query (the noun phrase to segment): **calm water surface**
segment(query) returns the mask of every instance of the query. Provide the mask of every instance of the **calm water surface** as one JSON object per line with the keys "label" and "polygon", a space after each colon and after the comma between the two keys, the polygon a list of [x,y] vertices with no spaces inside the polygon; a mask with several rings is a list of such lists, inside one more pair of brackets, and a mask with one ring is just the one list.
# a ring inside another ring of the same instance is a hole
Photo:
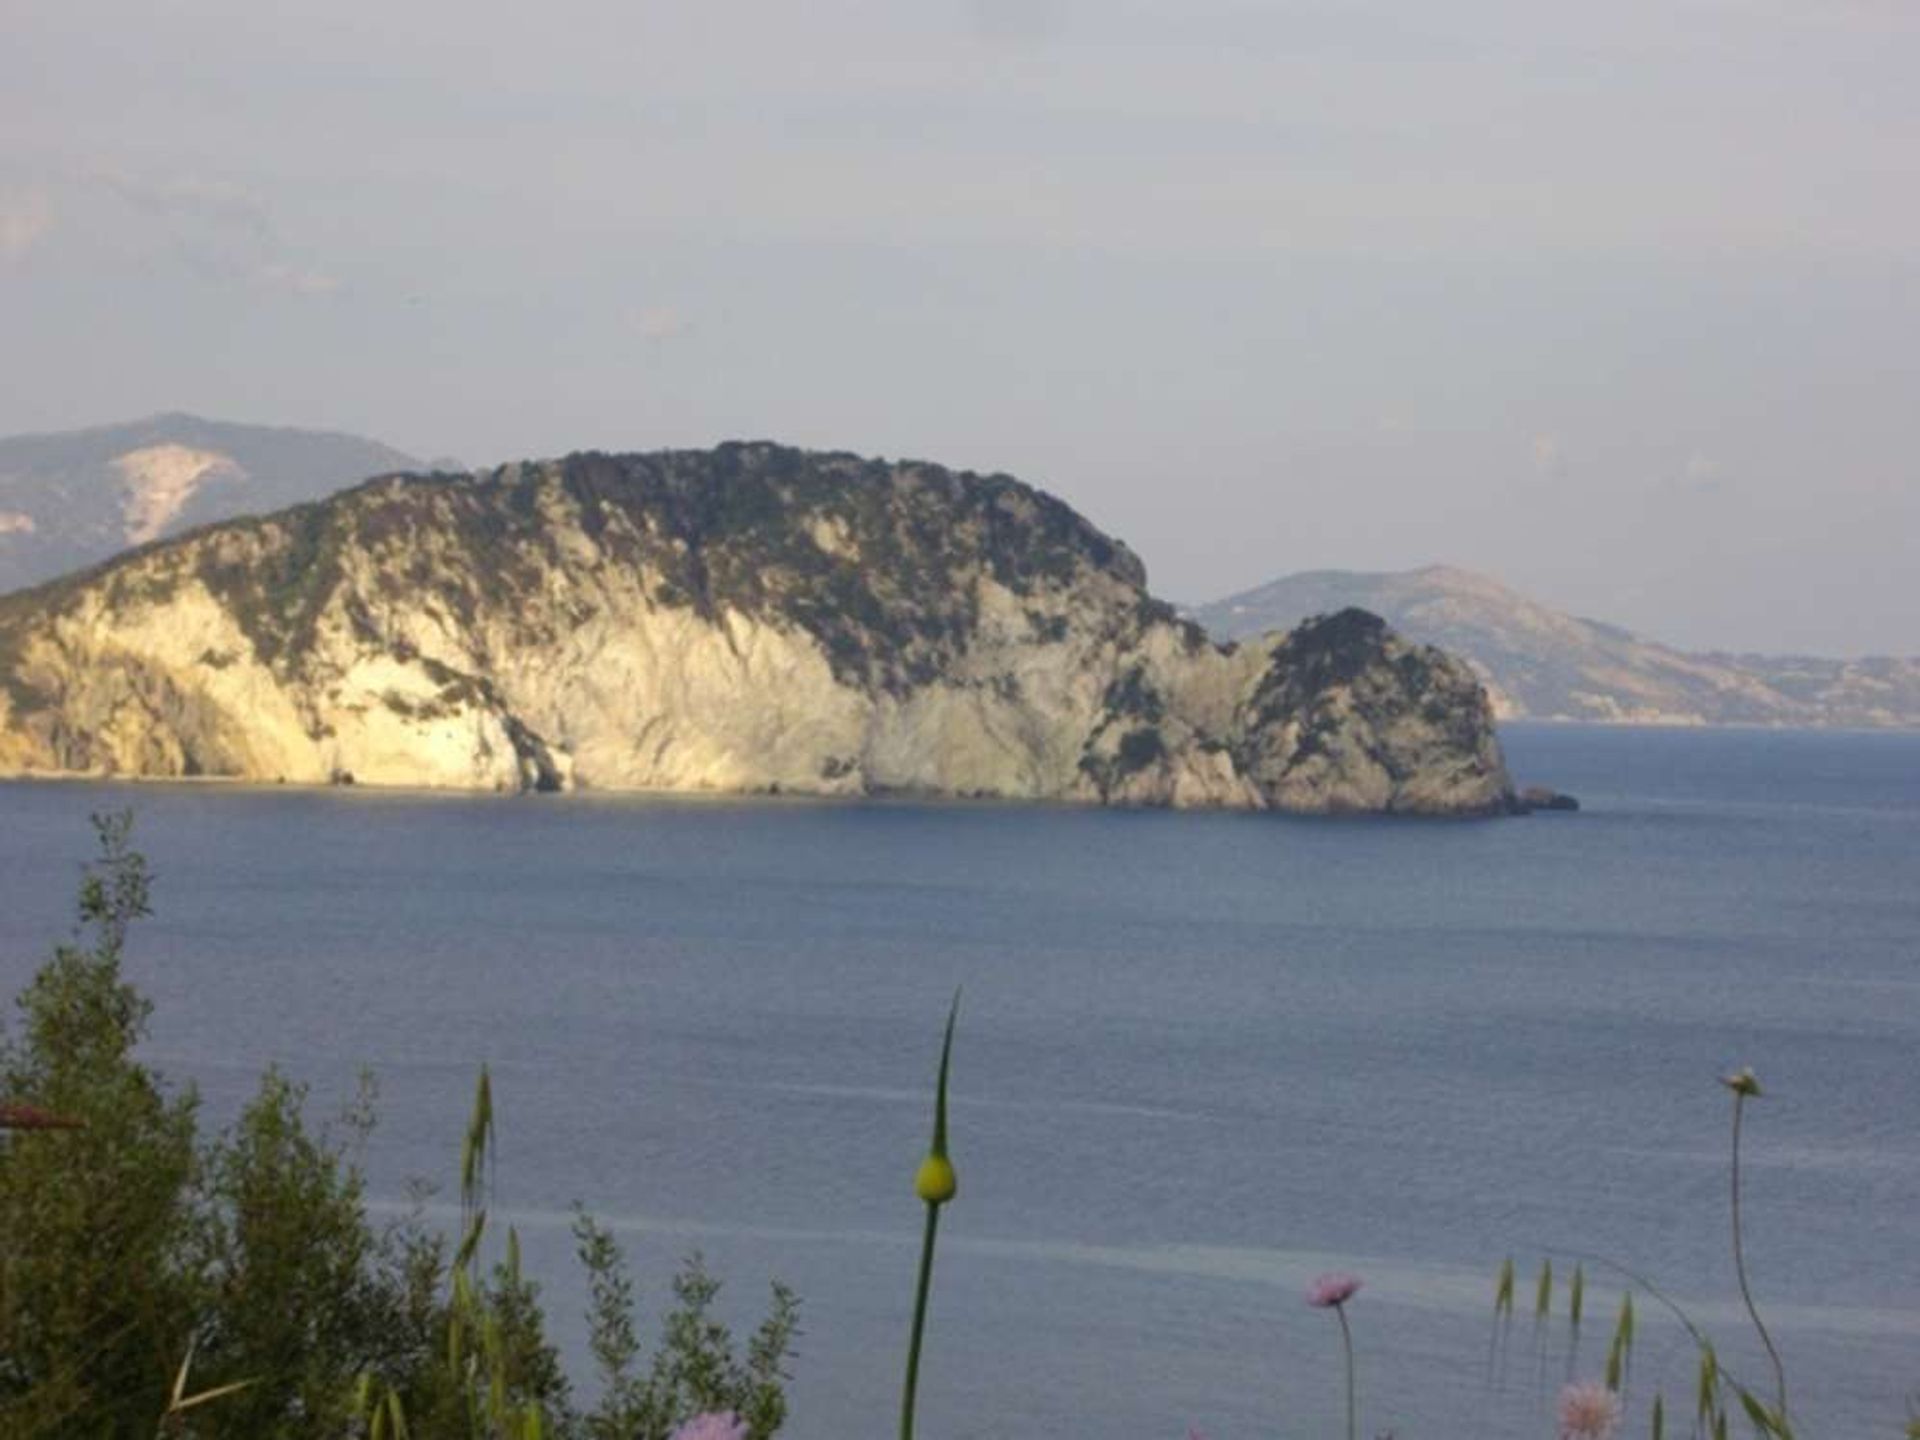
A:
{"label": "calm water surface", "polygon": [[[1536,1436],[1568,1362],[1563,1325],[1543,1352],[1522,1320],[1488,1384],[1491,1280],[1501,1258],[1603,1256],[1654,1277],[1714,1330],[1735,1369],[1764,1378],[1736,1307],[1725,1223],[1726,1068],[1751,1063],[1768,1088],[1750,1127],[1753,1283],[1782,1343],[1809,1435],[1898,1435],[1920,1365],[1920,737],[1514,728],[1506,736],[1516,772],[1581,794],[1584,813],[1495,822],[1314,821],[1018,807],[472,798],[180,787],[0,786],[0,983],[12,992],[67,925],[89,810],[131,803],[160,879],[130,970],[157,1002],[150,1058],[228,1117],[270,1061],[344,1101],[361,1065],[378,1072],[384,1118],[368,1158],[376,1195],[400,1203],[410,1176],[449,1177],[477,1063],[493,1065],[500,1118],[499,1206],[519,1224],[566,1345],[583,1352],[565,1208],[579,1197],[619,1229],[654,1303],[677,1256],[697,1246],[727,1279],[730,1318],[748,1324],[776,1272],[803,1292],[806,1331],[795,1369],[793,1440],[890,1434],[919,1224],[909,1178],[925,1142],[930,1080],[946,998],[964,983],[953,1124],[961,1193],[946,1217],[921,1407],[928,1436],[1236,1437],[1330,1435],[1342,1426],[1336,1327],[1300,1297],[1320,1269],[1356,1269],[1364,1428],[1409,1437]],[[1687,1395],[1692,1355],[1643,1300],[1634,1428],[1656,1383]],[[1618,1287],[1601,1281],[1573,1370],[1599,1372]]]}

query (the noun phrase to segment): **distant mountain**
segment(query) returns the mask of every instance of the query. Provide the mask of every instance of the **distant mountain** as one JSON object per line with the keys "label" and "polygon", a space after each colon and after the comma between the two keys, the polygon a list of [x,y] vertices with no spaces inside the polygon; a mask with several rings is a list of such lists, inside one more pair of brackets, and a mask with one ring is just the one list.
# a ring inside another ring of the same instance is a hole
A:
{"label": "distant mountain", "polygon": [[85,430],[0,438],[0,594],[104,560],[122,550],[237,514],[271,511],[320,497],[371,475],[419,468],[419,461],[389,446],[346,434],[223,423],[177,413]]}
{"label": "distant mountain", "polygon": [[1846,660],[1719,653],[1691,654],[1648,641],[1617,627],[1552,610],[1485,576],[1450,566],[1393,573],[1322,571],[1297,573],[1189,612],[1215,637],[1232,639],[1291,628],[1308,616],[1357,607],[1378,614],[1411,639],[1440,647],[1467,660],[1487,685],[1498,718],[1552,718],[1617,723],[1893,727],[1920,726],[1920,656]]}

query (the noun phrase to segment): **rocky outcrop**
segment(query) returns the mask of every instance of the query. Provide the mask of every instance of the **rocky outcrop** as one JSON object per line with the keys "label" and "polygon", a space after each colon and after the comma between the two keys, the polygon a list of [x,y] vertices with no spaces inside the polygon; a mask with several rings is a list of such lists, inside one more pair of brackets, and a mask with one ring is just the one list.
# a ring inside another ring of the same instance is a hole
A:
{"label": "rocky outcrop", "polygon": [[1355,605],[1380,615],[1404,634],[1464,659],[1486,684],[1497,718],[1572,720],[1611,724],[1920,727],[1920,658],[1879,657],[1851,660],[1680,652],[1612,626],[1550,610],[1485,576],[1451,567],[1434,566],[1406,572],[1305,571],[1194,610],[1191,616],[1214,635],[1229,639],[1285,628],[1310,615]]}
{"label": "rocky outcrop", "polygon": [[1561,812],[1577,812],[1580,808],[1578,798],[1548,787],[1530,785],[1520,790],[1515,801],[1515,809],[1522,813],[1532,813],[1538,811]]}
{"label": "rocky outcrop", "polygon": [[1151,805],[1448,813],[1504,811],[1512,801],[1485,694],[1465,667],[1352,611],[1242,645],[1217,645],[1148,594],[1139,560],[1057,500],[1011,479],[754,444],[636,456],[579,455],[467,477],[393,476],[263,519],[227,522],[139,552],[91,574],[0,600],[0,770],[482,788],[929,793]]}

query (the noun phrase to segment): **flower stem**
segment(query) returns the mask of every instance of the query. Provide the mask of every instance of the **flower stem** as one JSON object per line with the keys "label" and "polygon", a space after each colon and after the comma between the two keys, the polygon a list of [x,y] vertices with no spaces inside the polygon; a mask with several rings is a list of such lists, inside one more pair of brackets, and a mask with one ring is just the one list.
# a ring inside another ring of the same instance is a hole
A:
{"label": "flower stem", "polygon": [[1345,1357],[1347,1421],[1348,1440],[1357,1440],[1357,1409],[1354,1353],[1350,1327],[1343,1305],[1335,1305],[1335,1310],[1341,1329]]}
{"label": "flower stem", "polygon": [[1784,1420],[1787,1414],[1785,1373],[1781,1358],[1752,1298],[1745,1266],[1741,1220],[1740,1150],[1745,1093],[1735,1090],[1732,1141],[1731,1190],[1732,1240],[1737,1278],[1743,1301],[1766,1350],[1775,1375],[1778,1417]]}
{"label": "flower stem", "polygon": [[926,1219],[905,1377],[900,1424],[900,1440],[912,1440],[917,1382],[925,1319],[929,1300],[939,1209],[938,1204],[928,1203],[926,1207]]}

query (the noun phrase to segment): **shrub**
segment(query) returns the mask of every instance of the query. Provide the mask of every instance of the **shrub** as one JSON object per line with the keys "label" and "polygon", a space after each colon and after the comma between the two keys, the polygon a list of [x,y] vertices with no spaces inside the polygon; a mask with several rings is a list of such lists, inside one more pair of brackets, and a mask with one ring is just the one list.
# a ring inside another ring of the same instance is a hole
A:
{"label": "shrub", "polygon": [[547,1340],[538,1287],[521,1272],[517,1236],[490,1269],[481,1262],[493,1107],[484,1068],[462,1160],[463,1224],[457,1246],[414,1216],[381,1230],[370,1223],[357,1149],[374,1120],[370,1079],[339,1126],[309,1127],[304,1088],[273,1069],[227,1132],[201,1141],[193,1090],[172,1091],[134,1056],[151,1007],[121,973],[129,927],[149,912],[148,872],[123,815],[95,819],[101,851],[81,882],[78,928],[18,996],[19,1031],[0,1040],[0,1429],[11,1440],[213,1435],[286,1440],[399,1440],[661,1440],[700,1412],[736,1411],[754,1440],[773,1436],[785,1419],[784,1366],[797,1330],[797,1300],[776,1283],[770,1313],[741,1355],[710,1311],[719,1286],[695,1256],[673,1283],[677,1303],[643,1377],[625,1264],[611,1238],[582,1212],[576,1232],[592,1291],[593,1352],[608,1383],[600,1405],[577,1413],[559,1357]]}

